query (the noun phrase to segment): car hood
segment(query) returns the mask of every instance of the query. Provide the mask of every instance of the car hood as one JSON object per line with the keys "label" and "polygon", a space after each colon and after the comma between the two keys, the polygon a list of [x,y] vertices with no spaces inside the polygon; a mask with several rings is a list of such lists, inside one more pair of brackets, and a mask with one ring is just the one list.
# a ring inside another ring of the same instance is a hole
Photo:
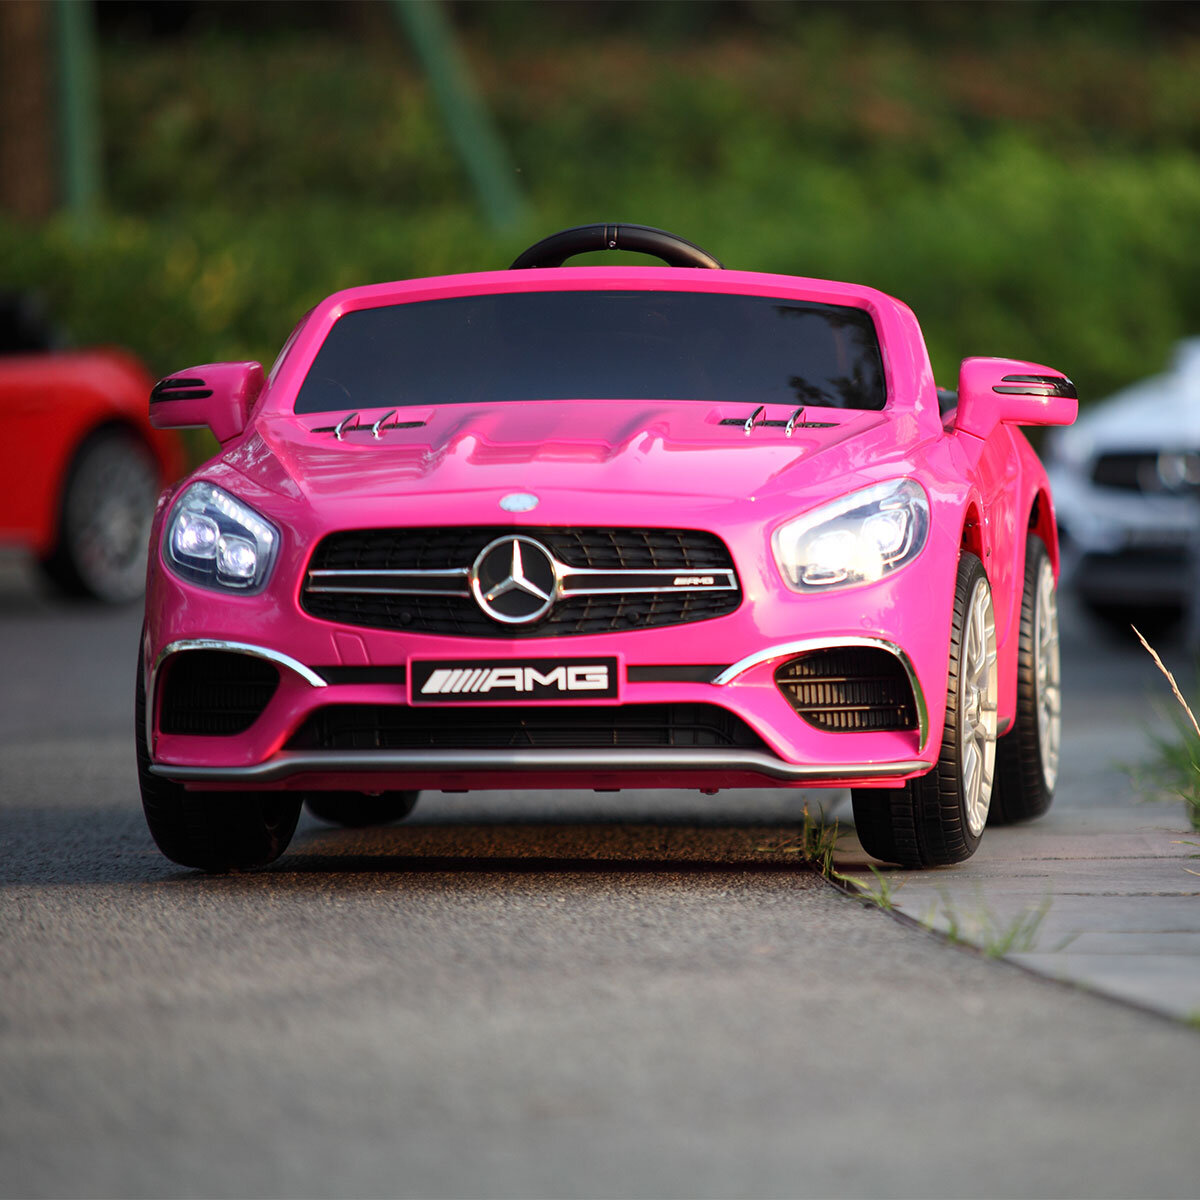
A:
{"label": "car hood", "polygon": [[383,422],[376,437],[371,425],[386,412],[364,412],[337,436],[332,428],[346,413],[266,416],[224,461],[265,489],[320,505],[500,492],[582,493],[734,499],[764,498],[777,490],[792,490],[818,478],[837,476],[850,488],[859,469],[896,455],[896,446],[910,446],[917,430],[910,414],[809,409],[788,437],[785,425],[795,410],[775,406],[760,412],[751,433],[744,431],[752,406],[687,402],[538,402],[530,404],[400,410],[407,429]]}

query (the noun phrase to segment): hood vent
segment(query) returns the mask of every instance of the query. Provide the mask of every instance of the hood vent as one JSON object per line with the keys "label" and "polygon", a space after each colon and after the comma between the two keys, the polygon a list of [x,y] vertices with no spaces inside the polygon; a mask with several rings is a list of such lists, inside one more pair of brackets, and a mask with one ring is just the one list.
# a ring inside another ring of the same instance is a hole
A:
{"label": "hood vent", "polygon": [[741,426],[748,437],[757,427],[784,428],[786,436],[790,437],[796,428],[809,429],[834,427],[836,422],[809,421],[803,420],[804,406],[798,407],[787,420],[765,418],[765,406],[761,405],[747,418],[725,418],[720,421],[721,426]]}
{"label": "hood vent", "polygon": [[393,409],[372,423],[366,424],[362,422],[360,413],[356,412],[350,413],[335,425],[312,428],[311,433],[333,433],[339,441],[345,440],[345,434],[363,431],[370,431],[374,439],[381,439],[384,433],[399,429],[420,428],[428,423],[424,420],[402,421],[398,420],[398,410]]}

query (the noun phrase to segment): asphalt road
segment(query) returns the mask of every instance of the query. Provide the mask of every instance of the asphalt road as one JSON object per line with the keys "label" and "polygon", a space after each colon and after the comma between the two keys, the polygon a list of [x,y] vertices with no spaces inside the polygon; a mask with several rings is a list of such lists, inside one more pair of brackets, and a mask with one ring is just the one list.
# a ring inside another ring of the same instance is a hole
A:
{"label": "asphalt road", "polygon": [[[175,868],[152,847],[139,811],[130,726],[138,612],[101,612],[40,597],[21,572],[0,566],[0,1196],[1196,1196],[1200,1177],[1200,1033],[980,958],[840,895],[794,863],[793,841],[808,792],[428,795],[404,826],[362,833],[331,830],[306,817],[288,856],[263,875],[212,878]],[[1129,785],[1111,761],[1072,752],[1072,739],[1107,728],[1113,760],[1137,755],[1155,669],[1136,651],[1110,647],[1077,622],[1066,630],[1068,715],[1059,806],[1075,808]]]}

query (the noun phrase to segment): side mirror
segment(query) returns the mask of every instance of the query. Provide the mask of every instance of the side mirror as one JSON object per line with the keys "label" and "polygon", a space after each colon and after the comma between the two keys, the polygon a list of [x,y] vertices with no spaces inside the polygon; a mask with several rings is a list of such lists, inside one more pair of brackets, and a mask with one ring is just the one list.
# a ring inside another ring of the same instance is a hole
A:
{"label": "side mirror", "polygon": [[243,432],[251,408],[262,390],[265,380],[263,369],[257,361],[200,365],[159,381],[152,390],[149,403],[151,425],[160,429],[208,426],[221,444]]}
{"label": "side mirror", "polygon": [[999,423],[1026,425],[1070,425],[1079,413],[1076,386],[1062,373],[1035,363],[999,358],[974,357],[963,360],[960,368],[956,429],[986,438]]}

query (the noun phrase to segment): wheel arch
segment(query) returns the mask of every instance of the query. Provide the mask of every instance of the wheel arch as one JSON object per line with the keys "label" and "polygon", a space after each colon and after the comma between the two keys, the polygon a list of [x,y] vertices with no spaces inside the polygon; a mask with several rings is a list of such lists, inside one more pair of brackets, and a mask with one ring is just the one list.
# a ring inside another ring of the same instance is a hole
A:
{"label": "wheel arch", "polygon": [[960,552],[967,551],[979,558],[982,562],[986,562],[981,512],[978,502],[972,498],[967,504],[963,514],[959,543]]}
{"label": "wheel arch", "polygon": [[[1026,539],[1031,534],[1038,536],[1048,552],[1056,579],[1059,572],[1060,555],[1056,517],[1048,486],[1042,486],[1037,489],[1030,505],[1026,531]],[[1022,545],[1022,561],[1026,547]]]}

